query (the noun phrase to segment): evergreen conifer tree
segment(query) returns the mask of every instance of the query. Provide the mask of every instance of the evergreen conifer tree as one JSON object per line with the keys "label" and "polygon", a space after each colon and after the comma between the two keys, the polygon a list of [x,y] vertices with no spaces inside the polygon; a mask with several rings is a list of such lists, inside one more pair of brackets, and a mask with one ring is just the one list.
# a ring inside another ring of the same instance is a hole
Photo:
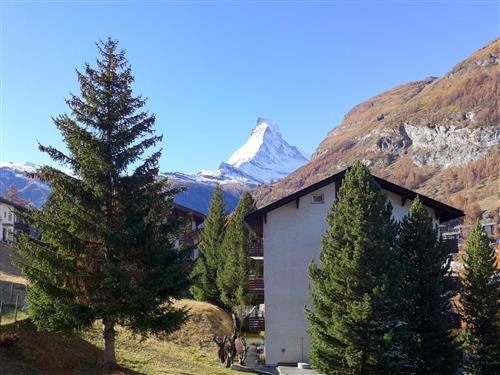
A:
{"label": "evergreen conifer tree", "polygon": [[464,263],[464,271],[461,277],[460,300],[461,310],[465,324],[463,338],[464,348],[467,354],[468,360],[466,364],[467,373],[481,375],[491,375],[500,373],[500,272],[497,267],[493,248],[489,244],[489,240],[477,220],[471,230],[467,242]]}
{"label": "evergreen conifer tree", "polygon": [[459,357],[456,343],[451,333],[451,321],[449,316],[451,309],[451,292],[446,281],[449,271],[448,249],[439,241],[438,234],[431,216],[418,197],[413,202],[407,215],[402,219],[398,244],[400,266],[402,275],[401,294],[401,319],[403,323],[404,339],[402,349],[409,374],[443,374],[454,374],[459,364]]}
{"label": "evergreen conifer tree", "polygon": [[173,239],[181,232],[181,222],[175,219],[165,220],[172,210],[172,201],[178,190],[170,187],[166,180],[157,181],[159,150],[147,155],[147,150],[161,141],[162,137],[154,134],[155,117],[142,110],[146,101],[139,96],[133,96],[131,86],[134,80],[123,50],[119,52],[116,40],[109,39],[98,44],[100,57],[95,68],[86,64],[83,73],[77,72],[81,92],[80,96],[72,95],[67,102],[72,115],[62,115],[53,119],[67,147],[66,153],[52,147],[38,146],[54,160],[71,168],[71,175],[49,166],[40,167],[32,176],[51,184],[51,193],[43,209],[39,211],[34,209],[31,222],[42,236],[38,240],[23,234],[19,247],[20,256],[19,265],[29,281],[28,293],[29,313],[37,328],[52,331],[73,331],[90,326],[98,319],[102,320],[104,348],[103,368],[116,367],[115,348],[115,327],[119,324],[139,333],[169,333],[180,327],[186,317],[186,310],[173,308],[171,298],[180,298],[189,285],[189,249],[176,249]]}
{"label": "evergreen conifer tree", "polygon": [[312,310],[306,309],[306,314],[310,322],[309,332],[312,340],[310,355],[311,362],[318,371],[327,374],[386,374],[397,373],[399,366],[395,329],[396,323],[391,295],[397,281],[393,271],[393,256],[396,225],[392,217],[392,208],[366,167],[357,161],[346,174],[338,194],[338,199],[332,206],[327,217],[329,228],[324,236],[319,266],[312,262],[309,271],[311,283]]}
{"label": "evergreen conifer tree", "polygon": [[217,271],[222,262],[221,249],[224,236],[225,226],[225,206],[221,189],[218,185],[214,190],[211,200],[209,212],[204,222],[204,226],[200,246],[200,256],[197,261],[192,274],[194,279],[194,284],[191,288],[191,292],[196,300],[205,301],[221,306],[223,305],[220,298],[220,292],[217,286]]}
{"label": "evergreen conifer tree", "polygon": [[255,210],[255,202],[252,196],[249,192],[245,192],[241,198],[237,208],[231,216],[227,225],[224,238],[222,245],[222,254],[221,263],[217,273],[217,284],[221,294],[221,301],[231,310],[242,304],[248,304],[252,302],[252,296],[248,293],[248,277],[252,267],[252,260],[247,253],[247,247],[252,235],[251,231],[245,223],[245,216]]}

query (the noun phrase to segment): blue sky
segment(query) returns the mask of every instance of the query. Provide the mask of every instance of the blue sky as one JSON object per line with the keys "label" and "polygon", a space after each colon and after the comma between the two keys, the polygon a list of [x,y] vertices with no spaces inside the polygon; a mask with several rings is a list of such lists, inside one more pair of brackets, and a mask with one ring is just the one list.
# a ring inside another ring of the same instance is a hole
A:
{"label": "blue sky", "polygon": [[48,158],[37,150],[36,141],[61,147],[60,137],[51,120],[52,116],[67,112],[64,99],[71,92],[78,93],[75,68],[81,69],[84,62],[94,63],[96,55],[95,41],[110,36],[117,39],[126,50],[136,78],[135,91],[149,97],[147,109],[157,114],[157,130],[164,134],[161,170],[191,172],[215,167],[246,140],[258,116],[263,115],[277,122],[286,140],[311,154],[328,131],[338,124],[349,109],[364,100],[393,86],[432,75],[441,76],[456,63],[500,35],[499,5],[498,1],[350,1],[244,1],[134,1],[1,1],[1,51],[1,108],[2,132],[0,159],[12,161],[48,162]]}

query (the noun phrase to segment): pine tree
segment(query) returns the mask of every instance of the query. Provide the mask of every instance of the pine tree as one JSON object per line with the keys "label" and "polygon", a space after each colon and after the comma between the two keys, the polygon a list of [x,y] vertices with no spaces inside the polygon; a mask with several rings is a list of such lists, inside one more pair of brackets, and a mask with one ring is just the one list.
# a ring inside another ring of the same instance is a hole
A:
{"label": "pine tree", "polygon": [[403,351],[409,374],[453,374],[457,368],[459,363],[458,351],[451,332],[451,321],[449,317],[451,309],[451,292],[447,287],[446,281],[449,271],[448,249],[440,243],[439,238],[431,217],[419,198],[413,201],[408,213],[401,222],[399,240],[399,260],[402,273],[401,295],[402,299],[401,312],[404,334]]}
{"label": "pine tree", "polygon": [[220,292],[217,286],[217,271],[221,263],[221,250],[225,227],[225,206],[221,189],[218,185],[214,190],[212,197],[208,214],[204,222],[204,226],[200,246],[200,256],[197,261],[192,274],[195,282],[190,290],[195,299],[210,302],[220,306],[223,305],[220,299]]}
{"label": "pine tree", "polygon": [[327,217],[329,228],[323,237],[323,244],[319,260],[319,266],[312,262],[309,271],[311,283],[312,310],[306,309],[306,314],[310,322],[309,332],[312,340],[310,355],[311,362],[318,371],[327,374],[389,374],[397,372],[399,363],[396,353],[397,343],[395,329],[396,324],[392,292],[395,288],[397,280],[393,267],[394,240],[397,228],[392,216],[392,208],[366,167],[358,161],[346,174],[338,194],[338,199],[332,206]]}
{"label": "pine tree", "polygon": [[237,208],[231,216],[227,225],[222,247],[222,252],[221,263],[217,273],[217,284],[221,294],[221,300],[228,309],[232,310],[240,305],[250,304],[252,301],[252,295],[248,294],[248,279],[250,271],[252,267],[252,260],[247,253],[247,249],[252,233],[245,223],[245,216],[255,210],[255,201],[250,193],[245,192],[241,198]]}
{"label": "pine tree", "polygon": [[461,276],[460,301],[462,315],[465,324],[464,333],[464,348],[468,356],[466,367],[468,374],[487,375],[500,374],[500,272],[496,266],[495,251],[489,246],[489,241],[478,220],[471,229],[467,242],[464,263],[464,272]]}
{"label": "pine tree", "polygon": [[23,235],[19,246],[20,258],[19,265],[29,281],[28,296],[29,314],[38,329],[68,332],[88,327],[98,320],[102,320],[104,348],[103,368],[116,367],[115,348],[115,326],[120,325],[142,334],[169,333],[177,329],[185,320],[187,311],[173,307],[171,298],[180,298],[189,285],[189,249],[177,249],[173,240],[180,232],[181,222],[174,219],[165,220],[171,212],[173,199],[178,190],[170,187],[166,180],[157,181],[159,150],[149,155],[145,152],[163,139],[154,132],[155,116],[141,110],[145,103],[141,96],[133,96],[131,86],[134,79],[124,51],[118,51],[118,41],[110,39],[97,44],[100,56],[95,68],[86,64],[83,73],[77,72],[81,92],[80,96],[72,95],[67,102],[72,114],[57,116],[53,121],[61,133],[67,148],[66,154],[50,146],[39,146],[40,150],[47,153],[53,160],[71,168],[71,175],[49,166],[40,167],[32,176],[51,184],[51,193],[42,211],[33,210],[32,223],[42,235],[39,240]]}

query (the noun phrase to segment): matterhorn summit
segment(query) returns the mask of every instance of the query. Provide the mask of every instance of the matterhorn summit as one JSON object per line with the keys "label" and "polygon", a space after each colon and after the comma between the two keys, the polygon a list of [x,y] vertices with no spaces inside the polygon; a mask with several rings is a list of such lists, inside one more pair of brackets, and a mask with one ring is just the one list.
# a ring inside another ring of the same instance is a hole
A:
{"label": "matterhorn summit", "polygon": [[283,138],[278,126],[269,120],[259,116],[256,126],[252,131],[250,136],[244,145],[243,145],[232,154],[227,162],[222,162],[217,171],[210,171],[204,170],[198,173],[199,177],[208,179],[213,178],[217,179],[222,182],[239,181],[254,184],[266,183],[285,177],[289,174],[303,165],[309,160],[309,156],[295,147],[288,144]]}

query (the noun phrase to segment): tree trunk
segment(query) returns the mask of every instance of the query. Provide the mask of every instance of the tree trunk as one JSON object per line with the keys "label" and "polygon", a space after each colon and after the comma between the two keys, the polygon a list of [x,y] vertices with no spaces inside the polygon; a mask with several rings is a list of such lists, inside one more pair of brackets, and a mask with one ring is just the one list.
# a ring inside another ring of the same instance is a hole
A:
{"label": "tree trunk", "polygon": [[115,322],[104,319],[103,322],[103,339],[104,343],[103,362],[103,370],[110,370],[115,369],[117,365],[115,353],[115,329],[114,331]]}

